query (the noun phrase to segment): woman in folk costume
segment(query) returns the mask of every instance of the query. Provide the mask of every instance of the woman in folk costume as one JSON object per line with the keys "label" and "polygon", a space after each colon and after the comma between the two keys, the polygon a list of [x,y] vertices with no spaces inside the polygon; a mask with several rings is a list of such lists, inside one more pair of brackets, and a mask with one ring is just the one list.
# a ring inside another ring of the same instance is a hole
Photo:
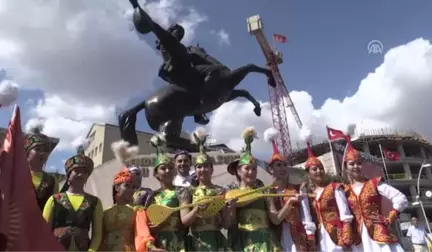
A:
{"label": "woman in folk costume", "polygon": [[[70,251],[97,251],[100,245],[102,238],[103,214],[102,204],[99,198],[84,192],[84,186],[94,167],[92,159],[85,155],[83,146],[79,146],[77,155],[70,158],[65,162],[65,167],[67,178],[60,193],[54,195],[49,198],[44,208],[43,215],[46,220],[52,227],[54,234],[64,247]],[[91,238],[89,238],[89,232],[91,226]]]}
{"label": "woman in folk costume", "polygon": [[[191,242],[189,250],[194,251],[226,251],[230,250],[226,239],[220,231],[224,226],[223,220],[227,219],[227,209],[222,210],[217,216],[206,218],[200,218],[199,215],[199,207],[198,207],[191,217],[189,220],[190,231],[190,238]],[[225,191],[223,187],[213,184],[211,180],[213,172],[213,162],[210,156],[207,155],[204,145],[207,137],[208,137],[203,128],[199,128],[191,135],[192,142],[199,146],[199,154],[196,158],[195,167],[195,172],[197,176],[198,184],[196,187],[190,187],[187,189],[188,193],[188,202],[193,203],[210,196],[224,195]]]}
{"label": "woman in folk costume", "polygon": [[308,159],[305,164],[305,168],[308,174],[309,179],[312,185],[312,190],[316,196],[313,202],[313,213],[316,218],[316,222],[318,229],[318,240],[319,251],[334,252],[344,251],[351,248],[353,241],[352,227],[351,223],[353,219],[342,184],[328,181],[322,162],[314,155],[309,140],[311,135],[307,133],[306,137]]}
{"label": "woman in folk costume", "polygon": [[118,172],[115,175],[113,183],[113,206],[104,211],[103,226],[103,242],[99,250],[102,251],[165,251],[154,247],[154,238],[151,236],[146,213],[143,207],[139,206],[134,207],[130,205],[134,191],[133,175],[131,173],[127,168],[123,168]]}
{"label": "woman in folk costume", "polygon": [[[360,153],[352,147],[350,135],[346,135],[347,142],[346,153],[344,161],[345,166],[344,171],[346,173],[349,183],[346,187],[346,192],[350,206],[355,217],[356,239],[353,247],[353,251],[393,252],[404,250],[399,243],[398,237],[393,233],[390,226],[398,217],[399,213],[405,209],[409,204],[405,195],[393,187],[383,181],[381,177],[372,178],[370,179],[366,178],[362,170],[362,165]],[[389,199],[392,203],[393,209],[389,212],[387,216],[383,215],[381,209],[381,202],[383,197]]]}
{"label": "woman in folk costume", "polygon": [[[99,251],[148,251],[157,250],[153,243],[154,240],[150,233],[146,214],[144,210],[141,206],[131,206],[132,200],[136,185],[136,179],[133,173],[127,167],[122,167],[120,171],[115,174],[112,187],[114,205],[104,211],[103,224],[103,241],[100,247]],[[122,164],[126,160],[138,155],[138,149],[136,146],[130,147],[120,142],[114,142],[112,147],[116,157]]]}
{"label": "woman in folk costume", "polygon": [[[262,252],[271,251],[282,251],[280,243],[274,232],[271,228],[271,223],[278,226],[290,213],[294,203],[299,201],[295,197],[288,199],[280,211],[277,211],[272,198],[262,198],[243,207],[236,207],[236,211],[232,211],[229,221],[226,225],[230,227],[228,238],[234,251],[245,251],[249,252],[258,251]],[[238,189],[252,189],[256,188],[257,172],[257,166],[256,159],[252,156],[251,149],[251,145],[256,135],[254,128],[246,128],[242,135],[246,144],[245,153],[241,156],[240,160],[236,160],[230,163],[227,168],[228,172],[236,177],[239,182]]]}
{"label": "woman in folk costume", "polygon": [[[176,174],[176,172],[173,164],[169,157],[164,153],[161,148],[165,141],[162,135],[156,135],[151,138],[150,143],[156,150],[156,158],[154,170],[154,176],[160,181],[161,188],[153,192],[149,205],[156,204],[174,208],[187,203],[187,192],[183,188],[175,187],[173,184],[173,180]],[[183,222],[188,222],[185,218],[187,214],[187,209],[182,209],[184,210],[174,212],[171,216],[162,223],[156,226],[150,223],[151,227],[151,232],[155,239],[155,245],[168,251],[185,251],[186,247],[186,243],[187,229]]]}
{"label": "woman in folk costume", "polygon": [[[131,173],[133,180],[133,187],[134,191],[133,198],[133,205],[141,206],[146,207],[148,203],[148,199],[150,198],[152,191],[150,188],[145,188],[141,186],[142,182],[142,170],[135,166],[132,166],[128,168]],[[131,159],[135,157],[139,154],[139,146],[130,146],[129,142],[122,140],[112,143],[111,147],[117,160],[124,164],[126,160]]]}
{"label": "woman in folk costume", "polygon": [[142,177],[143,177],[141,169],[135,166],[133,166],[129,168],[129,170],[132,174],[134,178],[134,184],[135,192],[133,196],[133,204],[139,206],[148,207],[149,201],[151,197],[153,191],[149,188],[143,187],[141,186],[142,182]]}
{"label": "woman in folk costume", "polygon": [[[315,251],[315,236],[316,226],[312,219],[308,196],[300,197],[300,202],[293,204],[289,215],[283,220],[280,234],[281,236],[281,244],[284,250],[293,252],[302,251]],[[288,165],[286,160],[279,152],[275,142],[280,132],[273,128],[269,128],[264,133],[264,141],[271,142],[273,149],[273,153],[268,163],[268,170],[275,180],[273,184],[276,188],[277,193],[284,194],[307,194],[307,188],[294,185],[289,183]],[[275,202],[276,208],[279,209],[290,199],[285,197],[283,198],[278,198]]]}
{"label": "woman in folk costume", "polygon": [[45,172],[43,170],[49,155],[51,151],[51,144],[48,137],[40,132],[42,130],[38,127],[33,129],[31,133],[26,136],[24,142],[24,147],[27,154],[27,158],[37,199],[38,205],[42,212],[45,204],[49,197],[58,192],[59,187],[57,178],[56,177]]}

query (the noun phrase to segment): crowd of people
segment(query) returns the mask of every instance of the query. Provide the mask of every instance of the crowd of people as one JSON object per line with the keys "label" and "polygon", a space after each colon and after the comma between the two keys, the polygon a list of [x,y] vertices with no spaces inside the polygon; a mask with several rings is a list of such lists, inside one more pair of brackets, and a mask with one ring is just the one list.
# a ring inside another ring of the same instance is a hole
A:
{"label": "crowd of people", "polygon": [[[178,151],[172,160],[164,151],[162,138],[156,134],[151,140],[157,155],[153,173],[160,183],[160,188],[154,191],[141,186],[140,169],[123,165],[113,177],[112,189],[113,205],[104,211],[99,197],[84,192],[84,186],[94,167],[92,159],[84,155],[83,148],[79,148],[79,152],[65,162],[66,180],[60,191],[56,178],[42,171],[50,152],[48,137],[38,132],[28,135],[24,142],[38,203],[44,217],[51,227],[58,241],[69,251],[242,251],[246,252],[287,251],[354,251],[395,252],[404,251],[397,236],[393,232],[391,225],[409,204],[405,195],[385,182],[380,177],[366,178],[362,170],[361,154],[352,146],[348,136],[343,168],[347,182],[339,183],[329,180],[322,162],[314,154],[308,143],[308,157],[304,166],[309,180],[300,185],[289,184],[288,161],[279,152],[274,141],[277,135],[269,133],[266,137],[273,147],[273,153],[269,159],[267,168],[274,180],[271,185],[264,185],[257,177],[257,159],[253,156],[251,145],[257,133],[251,128],[246,128],[242,135],[246,145],[241,157],[228,165],[227,170],[238,182],[224,187],[212,183],[213,164],[205,149],[206,133],[199,129],[193,133],[193,140],[199,147],[200,153],[195,159],[186,151]],[[392,210],[384,215],[381,206],[382,197],[392,201]],[[194,167],[194,177],[189,170],[190,166]],[[222,200],[222,207],[214,207]],[[227,236],[222,233],[223,229],[227,230]],[[151,220],[160,220],[156,224]],[[124,160],[119,158],[124,165]]]}

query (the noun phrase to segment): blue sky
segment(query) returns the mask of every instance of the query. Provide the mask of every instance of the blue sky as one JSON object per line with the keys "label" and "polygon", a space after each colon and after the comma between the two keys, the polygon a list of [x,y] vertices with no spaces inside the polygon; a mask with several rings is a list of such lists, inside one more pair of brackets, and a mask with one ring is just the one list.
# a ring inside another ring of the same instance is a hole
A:
{"label": "blue sky", "polygon": [[[287,36],[289,41],[287,44],[278,44],[277,48],[284,53],[284,64],[280,65],[280,69],[289,90],[305,90],[313,96],[313,105],[319,108],[327,98],[341,99],[356,92],[359,82],[383,62],[383,55],[368,55],[367,44],[372,40],[380,40],[384,46],[384,51],[420,37],[427,39],[432,37],[430,26],[432,22],[432,1],[344,1],[340,0],[328,1],[260,1],[256,0],[218,1],[200,1],[184,0],[185,5],[194,5],[197,10],[207,15],[209,20],[198,27],[194,42],[198,42],[210,53],[232,68],[238,67],[248,63],[264,65],[264,58],[254,38],[247,33],[246,18],[252,15],[259,14],[263,20],[267,37],[270,41],[272,33],[278,33]],[[265,78],[257,74],[251,74],[239,87],[249,89],[258,100],[268,101],[268,93]],[[24,123],[28,116],[26,112],[29,108],[28,100],[41,98],[43,93],[39,91],[21,91],[18,103],[22,106]],[[230,35],[231,46],[221,46],[208,35],[208,30],[217,30],[222,28]],[[70,156],[72,152],[54,152],[48,165],[62,166],[61,161]],[[0,114],[0,125],[6,128],[11,109],[1,109]],[[142,115],[137,127],[141,130],[149,130]],[[186,120],[184,127],[191,131],[195,126],[191,120]],[[151,45],[154,39],[154,35],[149,35],[148,40]],[[129,105],[139,100],[135,96]],[[158,80],[157,85],[163,85]]]}

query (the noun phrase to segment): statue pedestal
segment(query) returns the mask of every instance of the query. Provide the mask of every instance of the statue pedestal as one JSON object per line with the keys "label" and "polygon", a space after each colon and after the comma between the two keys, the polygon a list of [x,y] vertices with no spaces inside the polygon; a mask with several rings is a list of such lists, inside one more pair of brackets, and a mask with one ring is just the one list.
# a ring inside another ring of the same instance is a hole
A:
{"label": "statue pedestal", "polygon": [[180,137],[181,138],[171,139],[167,140],[167,141],[166,145],[169,150],[170,153],[172,149],[174,151],[179,149],[186,150],[190,152],[197,152],[199,151],[197,146],[191,143],[191,140],[189,139],[184,138]]}

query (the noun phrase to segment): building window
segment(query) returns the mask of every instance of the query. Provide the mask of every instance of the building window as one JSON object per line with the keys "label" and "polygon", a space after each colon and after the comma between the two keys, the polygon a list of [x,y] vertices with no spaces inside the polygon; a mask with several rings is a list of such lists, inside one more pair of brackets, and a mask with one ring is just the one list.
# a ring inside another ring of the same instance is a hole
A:
{"label": "building window", "polygon": [[102,150],[102,143],[100,143],[99,148],[99,152],[103,151]]}
{"label": "building window", "polygon": [[95,132],[93,132],[89,137],[88,140],[90,145],[91,142],[92,143],[95,138]]}
{"label": "building window", "polygon": [[95,150],[95,157],[97,155],[98,151],[98,147],[96,147]]}

